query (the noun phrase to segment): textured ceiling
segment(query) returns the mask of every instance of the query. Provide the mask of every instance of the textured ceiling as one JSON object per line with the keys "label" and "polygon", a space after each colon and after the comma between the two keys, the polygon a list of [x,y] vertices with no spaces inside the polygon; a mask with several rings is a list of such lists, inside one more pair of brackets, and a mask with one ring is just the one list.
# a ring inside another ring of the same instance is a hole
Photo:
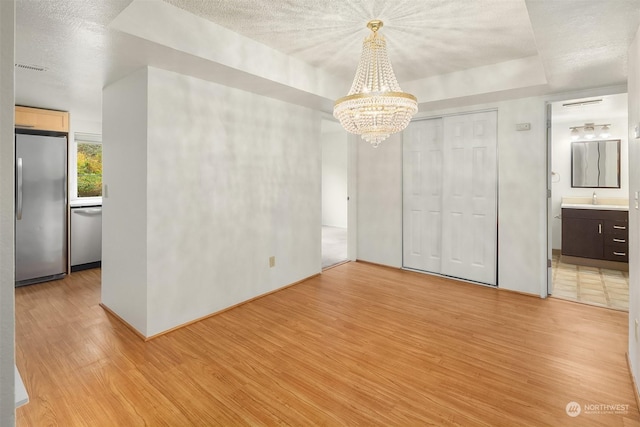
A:
{"label": "textured ceiling", "polygon": [[[348,89],[344,82],[352,80],[360,53],[362,40],[369,32],[365,27],[367,20],[378,18],[386,22],[381,32],[387,38],[391,60],[400,83],[486,66],[526,57],[538,58],[544,66],[545,87],[539,93],[564,92],[626,83],[626,61],[627,49],[640,24],[640,0],[325,0],[164,0],[135,0],[156,4],[172,5],[326,71],[338,78],[336,85]],[[198,76],[211,72],[202,59],[189,63],[190,57],[165,46],[110,28],[110,23],[130,4],[132,0],[16,0],[16,62],[44,66],[49,70],[43,73],[16,68],[16,103],[73,111],[74,117],[101,121],[102,87],[146,64]],[[173,26],[164,32],[193,31],[177,23]],[[229,68],[226,79],[237,79],[243,74]],[[255,79],[246,90],[255,90],[260,81]],[[141,20],[133,24],[144,27],[149,23]]]}
{"label": "textured ceiling", "polygon": [[627,70],[627,51],[640,23],[640,0],[610,0],[606,1],[572,0],[545,1],[537,0],[528,0],[527,6],[534,31],[539,53],[553,89],[592,87],[607,85],[613,82],[626,82]]}
{"label": "textured ceiling", "polygon": [[16,0],[16,63],[47,67],[46,73],[16,68],[16,103],[46,108],[77,111],[79,116],[89,119],[101,119],[101,109],[102,89],[111,61],[110,55],[112,40],[108,36],[106,25],[112,21],[132,0],[87,1],[81,0]]}
{"label": "textured ceiling", "polygon": [[370,33],[365,24],[372,19],[382,19],[385,25],[379,32],[386,37],[391,61],[398,80],[402,82],[535,55],[537,51],[524,0],[494,0],[472,1],[432,0],[357,0],[353,1],[337,0],[269,0],[265,1],[247,0],[163,0],[169,3],[210,20],[231,30],[341,77],[354,78],[363,38]]}

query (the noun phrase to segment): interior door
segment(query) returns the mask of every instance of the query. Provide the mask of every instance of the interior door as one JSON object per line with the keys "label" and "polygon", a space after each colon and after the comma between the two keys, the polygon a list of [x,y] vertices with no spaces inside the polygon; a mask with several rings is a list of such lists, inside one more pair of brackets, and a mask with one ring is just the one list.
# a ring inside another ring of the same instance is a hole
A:
{"label": "interior door", "polygon": [[440,272],[441,266],[441,245],[442,237],[441,233],[442,209],[442,152],[443,146],[442,119],[413,121],[404,133],[403,150],[403,162],[405,166],[403,170],[403,263],[404,267],[434,272]]}
{"label": "interior door", "polygon": [[443,185],[442,214],[442,274],[475,281],[492,285],[496,285],[497,252],[497,112],[484,112],[478,113],[445,117],[443,122],[444,128]]}

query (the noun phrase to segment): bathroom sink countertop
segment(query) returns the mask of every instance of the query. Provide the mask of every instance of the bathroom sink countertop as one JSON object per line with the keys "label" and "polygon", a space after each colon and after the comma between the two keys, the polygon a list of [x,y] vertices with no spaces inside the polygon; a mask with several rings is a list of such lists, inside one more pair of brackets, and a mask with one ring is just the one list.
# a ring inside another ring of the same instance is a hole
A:
{"label": "bathroom sink countertop", "polygon": [[563,197],[562,199],[561,208],[583,209],[602,210],[614,210],[629,211],[629,201],[625,198],[598,198],[596,204],[593,204],[593,197]]}
{"label": "bathroom sink countertop", "polygon": [[562,203],[561,208],[581,209],[604,210],[615,210],[628,211],[629,209],[628,205],[605,204],[598,204],[574,203]]}

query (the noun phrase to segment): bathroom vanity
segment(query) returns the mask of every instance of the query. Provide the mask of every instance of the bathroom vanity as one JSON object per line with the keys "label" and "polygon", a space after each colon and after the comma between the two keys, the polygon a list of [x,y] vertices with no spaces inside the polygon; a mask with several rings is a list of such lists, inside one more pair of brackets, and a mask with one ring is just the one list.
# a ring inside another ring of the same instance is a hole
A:
{"label": "bathroom vanity", "polygon": [[562,253],[563,261],[571,263],[624,270],[628,270],[628,206],[621,204],[603,204],[569,203],[562,201]]}

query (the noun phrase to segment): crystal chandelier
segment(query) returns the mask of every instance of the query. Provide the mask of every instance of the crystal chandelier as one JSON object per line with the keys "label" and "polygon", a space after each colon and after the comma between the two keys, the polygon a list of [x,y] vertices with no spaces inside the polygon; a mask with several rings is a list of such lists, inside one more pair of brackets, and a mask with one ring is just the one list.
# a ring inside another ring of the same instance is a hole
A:
{"label": "crystal chandelier", "polygon": [[376,147],[391,134],[399,132],[406,128],[418,108],[416,96],[401,91],[387,55],[385,38],[376,32],[383,26],[383,22],[379,20],[372,20],[366,25],[373,32],[364,40],[362,53],[351,89],[348,95],[336,101],[334,107],[334,115],[348,132],[361,135],[362,138]]}

